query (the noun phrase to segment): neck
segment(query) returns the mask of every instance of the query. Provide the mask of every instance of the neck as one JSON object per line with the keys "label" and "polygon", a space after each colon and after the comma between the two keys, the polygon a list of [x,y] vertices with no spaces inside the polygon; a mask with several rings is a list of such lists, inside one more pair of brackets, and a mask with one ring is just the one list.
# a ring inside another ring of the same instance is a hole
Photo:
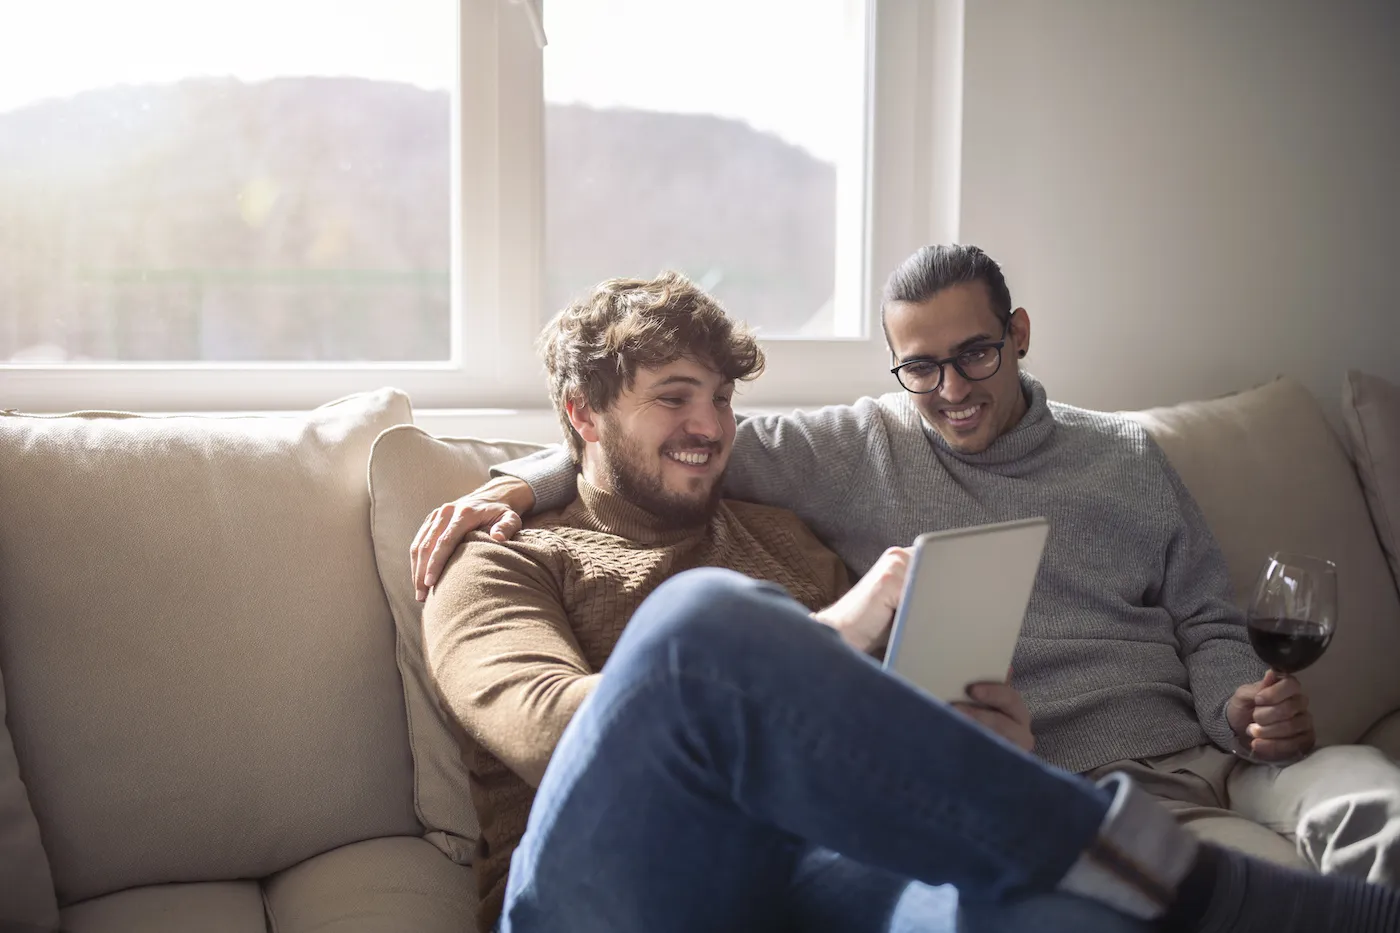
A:
{"label": "neck", "polygon": [[1015,403],[1006,423],[1002,428],[1000,434],[1004,435],[1019,425],[1025,417],[1029,409],[1029,403],[1025,387],[1018,382],[1019,390],[1016,395]]}
{"label": "neck", "polygon": [[660,516],[614,492],[597,488],[580,474],[577,483],[579,497],[570,509],[577,509],[589,516],[588,524],[596,529],[647,545],[663,545],[703,535],[708,527],[708,519],[678,525],[669,518]]}
{"label": "neck", "polygon": [[610,472],[606,468],[596,444],[587,444],[583,450],[580,465],[580,476],[594,488],[605,493],[614,493],[614,488]]}

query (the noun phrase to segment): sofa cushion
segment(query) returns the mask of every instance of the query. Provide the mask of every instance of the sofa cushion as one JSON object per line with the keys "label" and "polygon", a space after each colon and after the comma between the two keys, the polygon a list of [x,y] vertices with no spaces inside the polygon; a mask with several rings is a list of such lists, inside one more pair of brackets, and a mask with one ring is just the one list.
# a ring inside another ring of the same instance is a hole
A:
{"label": "sofa cushion", "polygon": [[1387,554],[1394,579],[1400,584],[1400,388],[1376,377],[1352,370],[1345,378],[1343,392],[1343,416],[1349,437],[1352,456],[1370,507],[1372,518],[1382,546]]}
{"label": "sofa cushion", "polygon": [[299,416],[154,417],[93,413],[56,417],[0,416],[0,648],[16,753],[47,848],[60,906],[132,886],[261,877],[351,841],[420,832],[412,807],[412,770],[400,677],[394,664],[392,620],[374,568],[366,477],[369,448],[381,430],[412,418],[405,395],[383,390],[348,398]]}
{"label": "sofa cushion", "polygon": [[4,684],[0,676],[0,877],[5,880],[0,886],[0,930],[6,929],[8,924],[31,926],[42,929],[57,927],[59,920],[58,909],[46,854],[42,845],[38,824],[33,813],[15,754],[11,737],[6,726]]}
{"label": "sofa cushion", "polygon": [[63,933],[191,933],[267,933],[261,890],[255,881],[239,882],[173,884],[130,889],[74,905],[62,911]]}
{"label": "sofa cushion", "polygon": [[1400,678],[1395,675],[1395,659],[1400,657],[1400,602],[1369,517],[1366,502],[1346,454],[1313,397],[1297,383],[1284,379],[1231,397],[1130,414],[1142,423],[1163,449],[1203,511],[1227,561],[1237,604],[1246,607],[1266,556],[1276,550],[1312,554],[1334,560],[1338,569],[1338,629],[1326,655],[1300,676],[1310,695],[1320,744],[1354,743],[1381,717],[1400,707]]}
{"label": "sofa cushion", "polygon": [[476,884],[471,869],[457,864],[421,837],[394,837],[360,842],[317,856],[265,881],[265,896],[270,928],[280,933],[471,933],[475,930]]}
{"label": "sofa cushion", "polygon": [[422,604],[416,601],[408,550],[421,523],[433,509],[474,489],[488,478],[488,467],[539,449],[537,444],[434,437],[416,426],[404,425],[388,429],[375,443],[370,460],[371,527],[379,576],[393,612],[398,638],[398,660],[405,689],[415,764],[415,799],[418,815],[433,841],[457,861],[468,861],[480,830],[469,797],[467,777],[459,743],[463,736],[440,705],[426,667],[422,634]]}

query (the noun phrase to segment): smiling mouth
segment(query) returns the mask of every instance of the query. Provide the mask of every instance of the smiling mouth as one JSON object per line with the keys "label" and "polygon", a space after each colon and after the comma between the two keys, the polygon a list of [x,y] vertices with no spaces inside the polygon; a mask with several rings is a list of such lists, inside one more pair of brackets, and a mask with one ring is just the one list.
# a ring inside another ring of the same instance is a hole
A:
{"label": "smiling mouth", "polygon": [[711,452],[679,451],[666,451],[665,456],[684,465],[698,467],[707,465],[712,456]]}
{"label": "smiling mouth", "polygon": [[941,416],[956,428],[972,426],[978,421],[985,406],[985,402],[958,409],[946,409],[940,410]]}

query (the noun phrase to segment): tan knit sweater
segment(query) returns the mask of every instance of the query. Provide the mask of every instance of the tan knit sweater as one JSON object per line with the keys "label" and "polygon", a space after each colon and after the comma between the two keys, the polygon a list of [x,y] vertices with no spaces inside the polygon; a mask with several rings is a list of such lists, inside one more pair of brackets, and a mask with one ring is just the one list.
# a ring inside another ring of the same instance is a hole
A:
{"label": "tan knit sweater", "polygon": [[490,930],[501,913],[511,855],[523,835],[534,794],[562,731],[596,682],[599,672],[638,605],[664,580],[687,569],[704,566],[725,567],[784,586],[795,599],[814,611],[832,603],[848,586],[847,568],[790,511],[726,500],[706,526],[666,531],[647,513],[616,496],[599,490],[579,477],[577,499],[565,510],[532,517],[514,540],[504,545],[477,534],[460,549],[427,602],[423,619],[427,660],[441,697],[470,738],[463,749],[482,832],[475,865],[481,897],[480,929]]}

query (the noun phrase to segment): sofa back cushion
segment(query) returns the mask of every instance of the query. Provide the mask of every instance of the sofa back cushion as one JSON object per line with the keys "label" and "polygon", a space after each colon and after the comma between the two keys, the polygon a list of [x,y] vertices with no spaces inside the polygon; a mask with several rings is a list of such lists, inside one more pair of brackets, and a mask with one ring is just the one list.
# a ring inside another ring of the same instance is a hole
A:
{"label": "sofa back cushion", "polygon": [[420,833],[412,805],[412,772],[401,682],[395,666],[392,620],[374,568],[366,474],[370,445],[383,428],[412,419],[407,397],[390,389],[344,399],[301,416],[147,417],[105,413],[0,417],[0,653],[17,756],[44,839],[61,905],[137,885],[253,878],[284,869],[322,851],[375,836]]}
{"label": "sofa back cushion", "polygon": [[437,506],[466,494],[487,480],[490,466],[536,451],[541,445],[518,442],[434,437],[416,426],[405,425],[389,429],[376,442],[369,462],[373,542],[380,578],[392,609],[398,637],[398,658],[405,691],[415,762],[415,800],[418,815],[432,842],[459,862],[469,861],[480,831],[472,805],[460,745],[467,738],[440,705],[425,663],[422,629],[422,604],[417,601],[410,569],[409,548],[424,518]]}
{"label": "sofa back cushion", "polygon": [[1373,376],[1354,371],[1345,378],[1343,392],[1343,414],[1355,466],[1365,492],[1379,539],[1387,555],[1394,578],[1400,585],[1400,387]]}
{"label": "sofa back cushion", "polygon": [[1161,446],[1205,514],[1227,561],[1237,604],[1246,608],[1266,556],[1276,550],[1316,555],[1334,561],[1338,569],[1338,630],[1324,658],[1299,676],[1310,694],[1320,744],[1353,743],[1383,716],[1400,707],[1400,679],[1395,672],[1395,659],[1400,657],[1400,602],[1368,513],[1366,502],[1346,453],[1313,397],[1299,384],[1285,379],[1226,398],[1133,413]]}
{"label": "sofa back cushion", "polygon": [[0,931],[22,926],[40,929],[58,927],[59,915],[51,874],[36,820],[31,808],[5,719],[4,683],[0,677],[0,877],[5,880],[0,886]]}

